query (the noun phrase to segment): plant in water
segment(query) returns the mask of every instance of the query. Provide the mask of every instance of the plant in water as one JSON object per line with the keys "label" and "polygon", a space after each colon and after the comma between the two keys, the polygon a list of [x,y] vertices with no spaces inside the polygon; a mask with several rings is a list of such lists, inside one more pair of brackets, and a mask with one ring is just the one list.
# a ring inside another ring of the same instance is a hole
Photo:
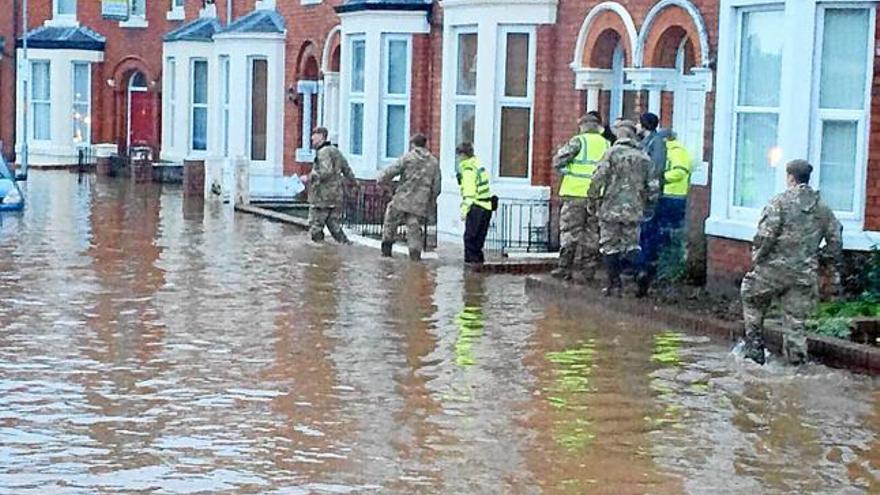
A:
{"label": "plant in water", "polygon": [[685,279],[687,275],[687,266],[686,262],[687,254],[685,231],[684,229],[677,229],[669,235],[669,242],[662,247],[658,255],[657,266],[657,279],[671,282],[677,282]]}

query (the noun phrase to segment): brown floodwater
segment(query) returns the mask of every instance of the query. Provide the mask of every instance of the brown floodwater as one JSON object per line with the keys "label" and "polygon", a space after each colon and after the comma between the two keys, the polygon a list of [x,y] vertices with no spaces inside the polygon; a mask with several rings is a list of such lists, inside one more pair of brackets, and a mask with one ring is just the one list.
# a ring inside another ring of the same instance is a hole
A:
{"label": "brown floodwater", "polygon": [[763,369],[744,363],[730,352],[730,344],[647,322],[576,308],[527,294],[521,277],[471,275],[454,262],[414,264],[399,258],[388,262],[367,248],[311,245],[299,229],[232,212],[226,206],[185,202],[179,189],[56,172],[32,172],[28,185],[29,206],[23,213],[2,216],[0,241],[0,494],[236,493],[283,494],[827,494],[880,493],[880,389],[875,379],[814,365],[798,370],[773,363]]}

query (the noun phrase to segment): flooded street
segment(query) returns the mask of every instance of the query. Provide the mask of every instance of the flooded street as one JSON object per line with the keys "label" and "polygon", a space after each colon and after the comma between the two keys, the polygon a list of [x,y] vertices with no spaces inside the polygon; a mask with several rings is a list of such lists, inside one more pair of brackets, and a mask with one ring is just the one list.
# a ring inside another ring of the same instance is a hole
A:
{"label": "flooded street", "polygon": [[776,364],[761,369],[738,362],[727,343],[609,314],[593,313],[526,295],[523,277],[465,274],[460,265],[381,260],[377,251],[359,247],[314,246],[299,229],[232,212],[227,205],[188,205],[179,189],[57,172],[33,172],[27,185],[30,204],[22,214],[2,216],[0,242],[0,494],[209,493],[308,494],[370,493],[383,494],[829,494],[880,493],[880,390],[877,380],[815,365],[796,372]]}

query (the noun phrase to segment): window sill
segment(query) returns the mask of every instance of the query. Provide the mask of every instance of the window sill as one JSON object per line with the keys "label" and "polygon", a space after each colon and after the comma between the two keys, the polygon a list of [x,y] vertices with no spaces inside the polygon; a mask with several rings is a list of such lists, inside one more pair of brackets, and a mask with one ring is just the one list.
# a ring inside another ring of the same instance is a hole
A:
{"label": "window sill", "polygon": [[148,28],[149,24],[145,17],[133,16],[127,21],[123,21],[119,22],[119,27],[126,28],[132,28],[139,29]]}
{"label": "window sill", "polygon": [[185,20],[185,13],[184,9],[180,8],[176,8],[171,10],[166,13],[166,19],[173,21],[180,21]]}
{"label": "window sill", "polygon": [[300,4],[304,6],[316,5],[321,4],[323,0],[300,0]]}
{"label": "window sill", "polygon": [[300,162],[310,162],[314,161],[315,157],[315,153],[313,149],[298,148],[295,152],[295,161]]}
{"label": "window sill", "polygon": [[67,15],[60,15],[50,19],[44,21],[44,26],[49,27],[78,27],[79,24],[75,15],[71,16]]}
{"label": "window sill", "polygon": [[[711,217],[706,220],[705,227],[705,233],[710,236],[718,237],[749,242],[753,241],[757,228],[756,223],[747,222],[715,217]],[[870,250],[873,245],[880,246],[880,232],[867,231],[862,228],[861,221],[841,221],[844,228],[843,235],[844,249],[848,250],[865,251]]]}

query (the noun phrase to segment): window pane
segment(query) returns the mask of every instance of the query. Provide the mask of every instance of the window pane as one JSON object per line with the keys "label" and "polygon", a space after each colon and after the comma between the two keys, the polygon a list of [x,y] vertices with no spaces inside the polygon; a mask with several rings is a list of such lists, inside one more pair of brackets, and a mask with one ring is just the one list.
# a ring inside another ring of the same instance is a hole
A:
{"label": "window pane", "polygon": [[350,152],[354,155],[362,155],[363,149],[363,103],[353,103],[351,106],[351,121]]}
{"label": "window pane", "polygon": [[745,113],[738,115],[737,128],[734,197],[734,204],[741,207],[762,208],[774,192],[775,188],[775,164],[771,164],[771,151],[776,145],[778,116],[774,114]]}
{"label": "window pane", "polygon": [[351,91],[354,92],[359,93],[364,91],[364,75],[365,53],[365,40],[357,40],[352,43],[352,62]]}
{"label": "window pane", "polygon": [[73,140],[75,144],[88,144],[89,140],[89,106],[86,104],[73,104]]}
{"label": "window pane", "polygon": [[462,95],[475,95],[476,89],[477,46],[477,35],[474,33],[467,33],[458,35],[458,57],[457,94]]}
{"label": "window pane", "polygon": [[207,104],[207,61],[195,61],[193,65],[193,103],[198,104]]}
{"label": "window pane", "polygon": [[173,0],[173,4],[174,8],[183,8],[185,0]]}
{"label": "window pane", "polygon": [[58,14],[63,15],[76,15],[76,0],[55,0],[58,10]]}
{"label": "window pane", "polygon": [[51,108],[49,103],[35,103],[32,105],[33,109],[33,136],[35,140],[51,140],[50,123],[50,110]]}
{"label": "window pane", "polygon": [[744,13],[742,17],[742,38],[740,46],[741,52],[738,103],[745,106],[777,107],[779,102],[782,42],[783,37],[779,34],[783,21],[783,11],[757,11]]}
{"label": "window pane", "polygon": [[261,161],[266,159],[267,139],[267,61],[260,59],[254,59],[252,69],[251,98],[251,159]]}
{"label": "window pane", "polygon": [[839,109],[863,109],[864,105],[867,64],[867,52],[869,43],[868,32],[870,18],[868,9],[827,9],[825,13],[821,76],[820,83],[820,107]]}
{"label": "window pane", "polygon": [[32,89],[31,94],[33,100],[50,100],[50,66],[49,62],[35,62],[32,66]]}
{"label": "window pane", "polygon": [[73,94],[74,101],[89,101],[89,65],[81,63],[73,63],[74,96]]}
{"label": "window pane", "polygon": [[406,68],[408,64],[407,42],[403,40],[391,40],[388,45],[388,73],[387,90],[388,94],[406,94],[407,90],[407,79]]}
{"label": "window pane", "polygon": [[168,72],[169,88],[170,98],[173,99],[176,97],[176,61],[172,58],[168,58]]}
{"label": "window pane", "polygon": [[503,107],[501,115],[500,171],[500,177],[511,177],[524,178],[528,176],[529,151],[530,139],[530,108]]}
{"label": "window pane", "polygon": [[820,173],[820,187],[823,199],[832,209],[840,211],[853,211],[853,192],[855,188],[855,177],[857,153],[858,122],[823,121]]}
{"label": "window pane", "polygon": [[145,15],[146,0],[131,0],[131,16],[137,16],[144,17]]}
{"label": "window pane", "polygon": [[402,105],[389,105],[387,109],[386,142],[386,157],[391,158],[402,156],[404,153],[406,137],[406,107]]}
{"label": "window pane", "polygon": [[475,113],[475,106],[468,104],[460,104],[456,106],[456,119],[455,123],[456,127],[456,145],[465,142],[473,143],[474,137]]}
{"label": "window pane", "polygon": [[230,62],[227,56],[222,59],[222,75],[223,101],[225,105],[228,105],[230,101]]}
{"label": "window pane", "polygon": [[528,57],[529,51],[529,34],[525,33],[507,33],[506,58],[505,91],[505,96],[516,97],[524,97],[528,96],[528,69],[529,61]]}
{"label": "window pane", "polygon": [[203,151],[207,149],[207,108],[201,107],[193,108],[193,116],[192,149],[195,150]]}

